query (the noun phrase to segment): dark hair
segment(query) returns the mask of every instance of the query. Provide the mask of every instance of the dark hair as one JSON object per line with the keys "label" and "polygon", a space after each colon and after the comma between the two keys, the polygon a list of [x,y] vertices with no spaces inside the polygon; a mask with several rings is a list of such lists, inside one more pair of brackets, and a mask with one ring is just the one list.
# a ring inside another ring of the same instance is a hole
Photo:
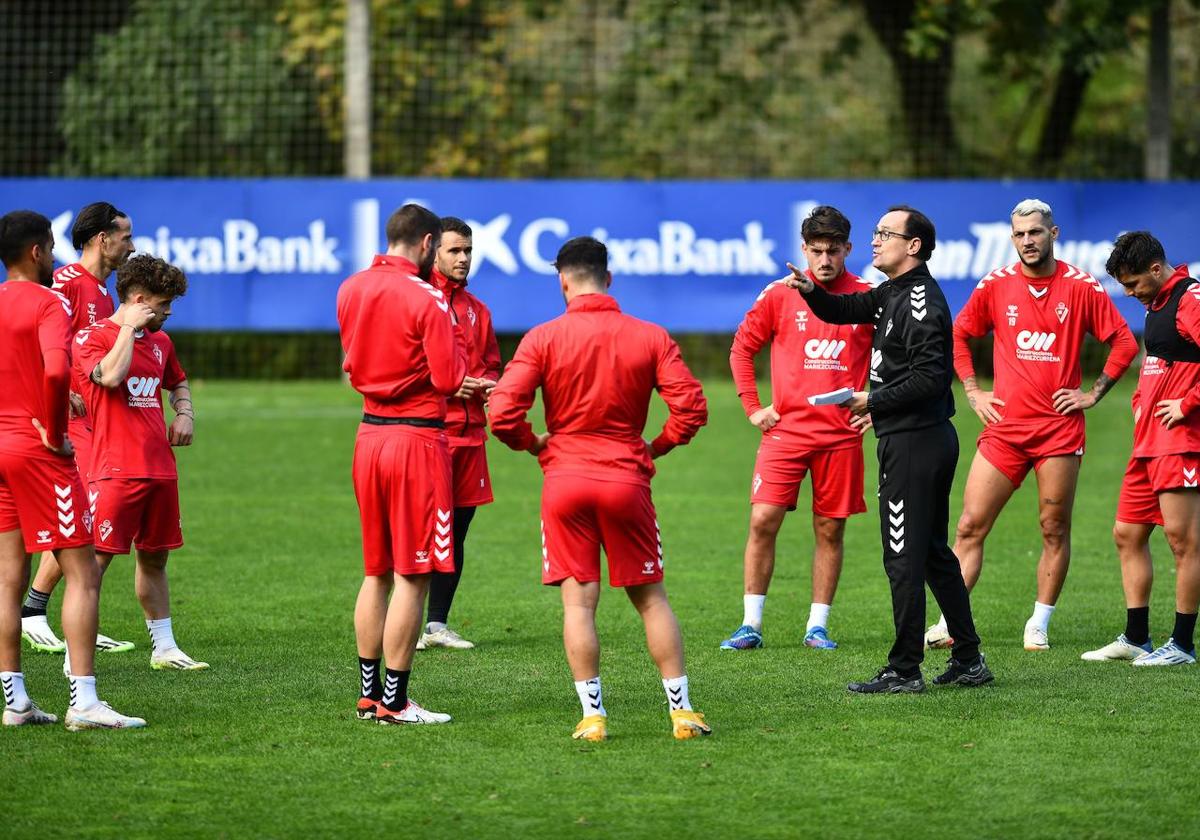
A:
{"label": "dark hair", "polygon": [[604,243],[590,236],[581,236],[570,239],[562,245],[555,259],[554,266],[561,272],[583,274],[598,283],[604,283],[608,270],[608,251]]}
{"label": "dark hair", "polygon": [[72,244],[76,250],[82,249],[93,237],[102,232],[108,233],[116,229],[116,220],[122,218],[128,218],[126,214],[107,202],[96,202],[86,206],[79,211],[72,228]]}
{"label": "dark hair", "polygon": [[28,249],[34,245],[45,245],[52,236],[51,221],[46,217],[33,211],[25,210],[17,210],[0,217],[0,259],[6,267],[16,264],[24,257]]}
{"label": "dark hair", "polygon": [[921,247],[915,257],[924,262],[929,260],[936,245],[936,235],[935,228],[930,219],[918,210],[908,205],[901,204],[889,207],[887,212],[901,211],[907,213],[904,233],[907,237],[920,239]]}
{"label": "dark hair", "polygon": [[441,218],[441,225],[442,233],[455,233],[465,238],[473,238],[473,233],[472,228],[463,220],[457,217],[449,216],[445,216]]}
{"label": "dark hair", "polygon": [[1106,263],[1106,270],[1109,275],[1117,279],[1134,274],[1146,272],[1155,262],[1166,263],[1166,258],[1164,249],[1160,241],[1147,231],[1132,231],[1123,234],[1117,238]]}
{"label": "dark hair", "polygon": [[805,244],[820,240],[826,240],[845,244],[850,239],[851,223],[841,212],[832,206],[822,205],[814,208],[804,220],[801,226],[801,234]]}
{"label": "dark hair", "polygon": [[133,257],[118,269],[116,288],[119,301],[124,302],[134,290],[139,290],[147,294],[157,296],[167,296],[173,299],[184,295],[187,290],[187,279],[182,270],[160,258],[147,254],[142,254]]}
{"label": "dark hair", "polygon": [[437,239],[442,231],[442,225],[438,216],[426,208],[419,205],[410,203],[402,206],[392,213],[386,224],[386,238],[389,246],[400,244],[412,246],[419,244],[427,233]]}

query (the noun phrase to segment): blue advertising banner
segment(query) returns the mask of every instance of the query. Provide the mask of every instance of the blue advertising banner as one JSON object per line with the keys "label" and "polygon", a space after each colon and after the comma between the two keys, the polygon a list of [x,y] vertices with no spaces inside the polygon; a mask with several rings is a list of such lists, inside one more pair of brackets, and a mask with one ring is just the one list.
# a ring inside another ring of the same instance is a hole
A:
{"label": "blue advertising banner", "polygon": [[906,203],[924,210],[937,226],[938,242],[930,267],[957,312],[980,277],[1017,259],[1009,237],[1009,211],[1019,200],[1036,196],[1052,205],[1061,232],[1056,254],[1104,282],[1133,328],[1140,330],[1144,311],[1103,272],[1112,241],[1122,230],[1149,229],[1163,241],[1170,260],[1193,263],[1192,274],[1200,273],[1200,246],[1195,235],[1200,183],[919,181],[675,182],[422,180],[116,180],[0,179],[0,212],[26,207],[46,214],[55,222],[57,262],[75,261],[69,233],[77,208],[107,199],[131,216],[137,251],[154,253],[180,266],[189,276],[190,291],[175,307],[171,329],[336,330],[334,302],[338,284],[383,248],[383,227],[392,209],[413,200],[443,215],[458,215],[473,225],[475,262],[470,287],[491,307],[498,331],[519,332],[561,313],[563,306],[551,261],[566,238],[587,233],[608,242],[615,294],[626,311],[678,331],[732,331],[764,285],[786,273],[785,261],[801,262],[799,224],[815,204],[837,205],[854,223],[849,269],[869,278],[882,279],[870,266],[870,232],[889,204]]}

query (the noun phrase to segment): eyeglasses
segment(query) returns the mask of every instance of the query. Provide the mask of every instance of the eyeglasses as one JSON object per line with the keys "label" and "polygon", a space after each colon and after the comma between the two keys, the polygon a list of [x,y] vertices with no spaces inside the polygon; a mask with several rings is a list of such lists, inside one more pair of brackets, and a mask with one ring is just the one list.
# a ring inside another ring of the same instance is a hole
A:
{"label": "eyeglasses", "polygon": [[880,228],[876,228],[872,233],[872,239],[878,239],[882,242],[886,242],[893,237],[899,237],[908,240],[913,239],[917,237],[901,233]]}

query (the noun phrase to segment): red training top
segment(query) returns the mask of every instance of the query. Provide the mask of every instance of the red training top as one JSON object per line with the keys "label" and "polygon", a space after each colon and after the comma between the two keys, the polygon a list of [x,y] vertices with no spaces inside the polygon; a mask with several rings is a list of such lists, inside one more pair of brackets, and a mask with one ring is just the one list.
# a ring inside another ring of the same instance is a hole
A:
{"label": "red training top", "polygon": [[1103,372],[1115,381],[1125,372],[1138,352],[1137,342],[1109,295],[1093,276],[1060,260],[1052,277],[1032,278],[1024,275],[1020,262],[995,270],[980,281],[956,319],[953,331],[955,371],[962,380],[975,375],[967,341],[994,332],[995,397],[1006,403],[997,409],[1002,418],[995,428],[1026,429],[1051,422],[1084,425],[1083,412],[1075,411],[1063,416],[1054,409],[1053,394],[1061,388],[1078,389],[1081,382],[1081,347],[1086,332],[1111,346]]}
{"label": "red training top", "polygon": [[[53,288],[64,296],[71,305],[72,313],[71,331],[73,336],[82,330],[92,326],[113,315],[115,311],[115,306],[106,286],[80,263],[75,263],[61,267],[55,272],[53,278]],[[83,382],[72,373],[72,391],[82,394]]]}
{"label": "red training top", "polygon": [[[495,381],[499,379],[502,365],[498,343],[488,308],[463,285],[451,280],[434,268],[430,282],[446,295],[465,338],[467,357],[467,375]],[[486,420],[483,397],[471,400],[452,397],[447,402],[446,431],[451,446],[482,444],[486,439]]]}
{"label": "red training top", "polygon": [[[814,316],[804,297],[778,280],[766,286],[742,321],[734,337],[729,357],[733,378],[747,417],[761,408],[755,376],[754,356],[770,341],[772,405],[781,418],[771,434],[788,434],[800,437],[805,448],[831,450],[861,445],[861,435],[849,425],[850,411],[837,406],[811,406],[806,397],[847,387],[859,392],[864,389],[871,356],[873,326],[869,324],[830,325]],[[823,287],[832,294],[846,294],[869,290],[871,284],[846,271]],[[809,270],[806,276],[818,282]]]}
{"label": "red training top", "polygon": [[[1200,363],[1182,362],[1167,363],[1156,357],[1147,355],[1143,362],[1137,388],[1132,399],[1135,420],[1133,457],[1141,457],[1200,452],[1200,368]],[[1180,298],[1176,318],[1176,328],[1180,336],[1191,343],[1200,345],[1200,285],[1193,285]],[[1159,401],[1182,399],[1181,408],[1185,416],[1182,422],[1170,429],[1164,427],[1159,417],[1154,416]],[[1188,278],[1188,265],[1180,265],[1166,282],[1151,308],[1160,309],[1175,286]]]}
{"label": "red training top", "polygon": [[173,390],[187,379],[177,359],[172,341],[165,332],[135,331],[131,363],[124,382],[109,389],[92,381],[91,373],[115,345],[122,326],[110,319],[104,319],[94,327],[80,332],[75,339],[74,373],[84,384],[82,393],[92,420],[93,452],[88,479],[95,481],[113,478],[177,479],[175,458],[168,440],[161,395],[162,389]]}
{"label": "red training top", "polygon": [[46,428],[51,445],[60,446],[67,427],[68,397],[70,374],[71,307],[60,294],[31,281],[9,281],[0,284],[0,446],[7,451],[39,453],[54,457],[43,445],[32,420],[36,418]]}
{"label": "red training top", "polygon": [[[573,474],[606,480],[648,484],[655,471],[651,458],[690,441],[707,420],[707,407],[701,386],[684,363],[678,347],[662,327],[622,314],[615,298],[600,293],[579,295],[570,301],[565,314],[527,332],[488,402],[493,434],[512,449],[528,450],[536,438],[525,417],[541,385],[549,442],[538,458],[545,474]],[[671,411],[662,431],[647,448],[643,436],[651,394],[656,389]]]}
{"label": "red training top", "polygon": [[456,393],[466,374],[466,356],[461,331],[454,326],[445,294],[417,276],[417,265],[399,256],[377,255],[370,267],[355,274],[342,283],[337,296],[337,315],[345,357],[343,366],[353,387],[364,396],[364,412],[382,416],[444,420],[446,416],[446,396]]}

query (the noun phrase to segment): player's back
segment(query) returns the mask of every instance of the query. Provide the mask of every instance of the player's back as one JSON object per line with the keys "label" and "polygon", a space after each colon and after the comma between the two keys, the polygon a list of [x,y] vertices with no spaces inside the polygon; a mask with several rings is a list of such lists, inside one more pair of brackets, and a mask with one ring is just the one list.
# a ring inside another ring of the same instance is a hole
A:
{"label": "player's back", "polygon": [[541,461],[546,472],[575,471],[631,474],[641,480],[654,473],[643,435],[651,395],[661,384],[659,371],[674,344],[663,328],[622,313],[615,299],[602,293],[574,297],[565,314],[535,329],[530,335],[530,349],[538,355],[547,427],[552,436]]}
{"label": "player's back", "polygon": [[0,283],[0,445],[9,448],[23,448],[31,444],[40,447],[40,439],[31,421],[35,417],[45,424],[47,410],[44,393],[45,368],[42,349],[56,346],[68,351],[70,308],[63,298],[51,290],[31,282],[15,282]]}
{"label": "player's back", "polygon": [[[416,268],[410,261],[395,257],[377,256],[373,266],[348,278],[338,290],[337,313],[345,357],[344,367],[354,388],[364,396],[364,410],[372,415],[443,419],[445,414],[445,394],[452,393],[462,381],[453,382],[454,333],[444,295],[416,275]],[[447,346],[451,359],[445,360]]]}

